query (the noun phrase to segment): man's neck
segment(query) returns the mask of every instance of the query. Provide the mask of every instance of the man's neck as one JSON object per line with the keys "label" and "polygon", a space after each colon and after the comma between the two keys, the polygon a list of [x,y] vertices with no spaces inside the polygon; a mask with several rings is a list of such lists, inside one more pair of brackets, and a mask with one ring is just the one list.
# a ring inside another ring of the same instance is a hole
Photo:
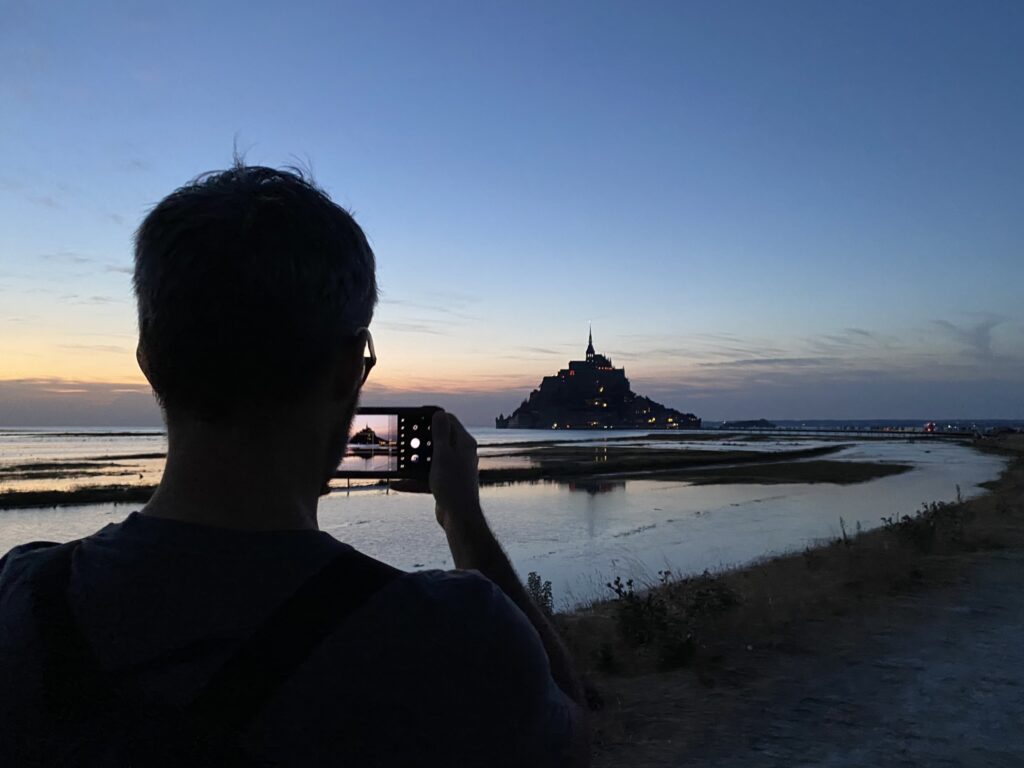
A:
{"label": "man's neck", "polygon": [[309,432],[293,426],[272,426],[216,427],[196,421],[168,426],[168,453],[164,474],[159,486],[142,513],[158,517],[219,527],[248,530],[317,529],[317,503],[320,489],[322,454],[318,441],[309,439]]}

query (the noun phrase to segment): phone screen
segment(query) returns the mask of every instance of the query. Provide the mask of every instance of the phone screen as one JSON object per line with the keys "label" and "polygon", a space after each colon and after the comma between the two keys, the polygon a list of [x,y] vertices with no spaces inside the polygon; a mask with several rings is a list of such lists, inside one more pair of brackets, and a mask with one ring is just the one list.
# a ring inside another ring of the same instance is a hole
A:
{"label": "phone screen", "polygon": [[438,409],[432,405],[418,408],[358,408],[351,424],[346,451],[335,473],[335,477],[359,478],[418,477],[428,475],[432,449],[430,428],[433,414]]}
{"label": "phone screen", "polygon": [[353,419],[346,452],[337,470],[346,474],[367,474],[398,473],[398,417],[396,413],[382,414],[361,414],[357,413]]}

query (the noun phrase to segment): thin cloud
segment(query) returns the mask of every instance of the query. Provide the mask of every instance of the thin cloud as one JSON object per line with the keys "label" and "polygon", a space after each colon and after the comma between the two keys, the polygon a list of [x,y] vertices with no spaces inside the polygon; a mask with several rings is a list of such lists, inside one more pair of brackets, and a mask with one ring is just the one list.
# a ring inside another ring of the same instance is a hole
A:
{"label": "thin cloud", "polygon": [[418,377],[407,377],[402,379],[400,383],[368,383],[365,391],[367,395],[376,397],[391,394],[419,392],[424,393],[465,394],[479,394],[512,393],[520,400],[539,384],[539,377],[528,375],[517,376],[490,374],[474,374],[470,373],[453,379]]}
{"label": "thin cloud", "polygon": [[115,354],[126,354],[129,352],[128,348],[114,345],[90,344],[59,344],[59,348],[71,351],[82,351]]}
{"label": "thin cloud", "polygon": [[654,348],[611,350],[607,354],[614,359],[632,360],[673,357],[691,358],[699,354],[703,355],[705,353],[698,353],[691,348],[677,347],[656,347]]}
{"label": "thin cloud", "polygon": [[554,356],[566,355],[566,350],[556,350],[547,348],[537,347],[522,346],[515,348],[532,354]]}
{"label": "thin cloud", "polygon": [[[381,305],[411,309],[423,312],[440,314],[461,320],[474,321],[480,321],[482,317],[461,311],[465,304],[460,304],[456,307],[444,306],[436,304],[404,299],[385,299],[380,300]],[[447,322],[438,318],[437,322]]]}
{"label": "thin cloud", "polygon": [[842,356],[859,355],[873,351],[891,351],[899,346],[896,338],[859,328],[852,327],[833,333],[816,335],[806,339],[806,345],[810,350],[828,355],[838,355]]}
{"label": "thin cloud", "polygon": [[726,368],[735,367],[739,368],[769,366],[796,367],[821,366],[838,360],[832,357],[767,357],[765,358],[752,358],[718,362],[702,362],[697,364],[701,367]]}
{"label": "thin cloud", "polygon": [[122,170],[133,172],[147,172],[152,170],[152,164],[147,161],[136,157],[134,157],[129,159],[122,164]]}
{"label": "thin cloud", "polygon": [[53,210],[63,210],[64,206],[58,199],[50,195],[27,195],[27,200],[39,206]]}
{"label": "thin cloud", "polygon": [[463,293],[452,291],[426,291],[423,295],[437,299],[459,307],[463,307],[474,304],[479,302],[479,297],[472,294]]}
{"label": "thin cloud", "polygon": [[90,264],[95,263],[96,259],[84,255],[76,251],[67,250],[65,251],[58,251],[38,254],[37,258],[44,261],[51,262],[57,261],[60,262],[78,264]]}
{"label": "thin cloud", "polygon": [[[113,273],[132,274],[133,270],[131,266],[107,261],[72,250],[63,250],[61,251],[47,252],[36,254],[36,259],[49,263],[57,263],[82,266],[89,265],[95,265],[101,268],[103,272]],[[107,215],[120,224],[124,224],[126,219],[116,214]]]}
{"label": "thin cloud", "polygon": [[870,340],[877,340],[879,335],[864,329],[853,327],[845,328],[845,333],[851,335],[864,337]]}
{"label": "thin cloud", "polygon": [[425,323],[409,322],[383,321],[374,322],[374,329],[381,329],[403,333],[414,333],[434,335],[444,335],[442,331]]}
{"label": "thin cloud", "polygon": [[972,325],[959,326],[947,320],[941,319],[932,321],[933,325],[940,329],[947,337],[967,348],[968,352],[980,359],[988,360],[994,358],[993,345],[993,330],[1006,320],[1001,316],[991,315]]}

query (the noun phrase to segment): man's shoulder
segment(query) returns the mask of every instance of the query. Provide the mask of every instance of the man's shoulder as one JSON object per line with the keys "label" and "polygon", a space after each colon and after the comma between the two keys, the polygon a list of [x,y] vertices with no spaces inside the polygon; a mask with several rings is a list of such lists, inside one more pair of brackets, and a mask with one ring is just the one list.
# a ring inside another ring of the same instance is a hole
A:
{"label": "man's shoulder", "polygon": [[475,570],[433,570],[414,571],[404,574],[402,580],[408,589],[422,599],[456,607],[488,604],[494,601],[501,592],[494,583]]}
{"label": "man's shoulder", "polygon": [[57,555],[60,546],[57,542],[43,541],[36,541],[14,547],[0,558],[0,591],[19,581],[27,575],[31,574],[35,567]]}
{"label": "man's shoulder", "polygon": [[534,632],[532,625],[515,603],[493,582],[475,570],[428,570],[406,573],[400,578],[402,588],[394,592],[391,599],[418,602],[435,617],[447,616],[458,620],[451,624],[463,631],[470,630],[476,632],[500,626],[506,629],[512,624],[530,633]]}
{"label": "man's shoulder", "polygon": [[359,631],[375,638],[381,654],[408,653],[410,658],[419,657],[450,660],[471,675],[470,670],[493,669],[500,663],[502,675],[515,679],[517,688],[544,687],[549,679],[549,662],[537,631],[521,609],[493,582],[476,571],[453,570],[449,571],[431,570],[408,573],[399,578],[395,588],[382,591],[364,620],[355,622]]}
{"label": "man's shoulder", "polygon": [[0,558],[0,572],[9,563],[19,561],[25,556],[41,550],[53,550],[59,546],[58,542],[46,541],[35,541],[19,545],[14,547]]}

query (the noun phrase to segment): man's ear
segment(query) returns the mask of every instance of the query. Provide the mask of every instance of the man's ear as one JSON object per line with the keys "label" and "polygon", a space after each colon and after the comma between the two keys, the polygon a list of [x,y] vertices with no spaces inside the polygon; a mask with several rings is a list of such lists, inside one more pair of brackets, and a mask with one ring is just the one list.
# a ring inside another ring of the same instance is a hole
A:
{"label": "man's ear", "polygon": [[334,356],[330,379],[330,396],[336,400],[352,400],[358,393],[362,379],[363,367],[363,351],[365,347],[365,333],[359,333],[354,344],[349,338],[338,350]]}
{"label": "man's ear", "polygon": [[140,340],[137,346],[136,353],[136,358],[141,371],[149,383],[152,384],[150,372],[149,362],[144,349]]}

